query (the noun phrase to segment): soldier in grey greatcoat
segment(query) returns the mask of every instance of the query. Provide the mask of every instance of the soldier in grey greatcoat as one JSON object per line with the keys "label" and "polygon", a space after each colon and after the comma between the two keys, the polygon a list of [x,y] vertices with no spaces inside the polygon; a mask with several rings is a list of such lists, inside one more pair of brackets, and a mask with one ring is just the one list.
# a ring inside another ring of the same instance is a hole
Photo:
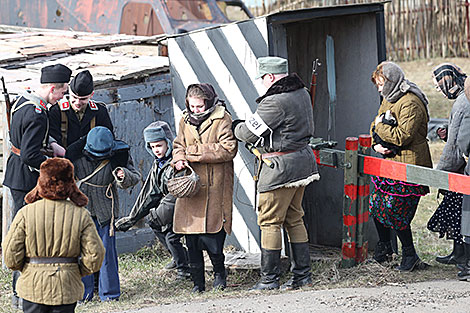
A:
{"label": "soldier in grey greatcoat", "polygon": [[281,289],[293,289],[312,284],[308,240],[307,232],[302,218],[304,214],[302,203],[305,188],[310,182],[320,179],[312,149],[307,145],[314,132],[313,110],[309,94],[302,80],[295,74],[289,75],[287,60],[279,57],[264,57],[258,59],[259,65],[257,78],[261,78],[267,91],[264,95],[257,99],[258,107],[255,113],[245,121],[235,121],[234,132],[237,139],[253,144],[261,150],[263,158],[269,158],[275,167],[262,166],[259,175],[258,189],[260,193],[258,209],[259,210],[258,223],[261,229],[261,279],[252,289],[259,290],[279,288],[280,264],[280,257],[282,245],[281,227],[283,226],[287,232],[291,249],[292,277]]}

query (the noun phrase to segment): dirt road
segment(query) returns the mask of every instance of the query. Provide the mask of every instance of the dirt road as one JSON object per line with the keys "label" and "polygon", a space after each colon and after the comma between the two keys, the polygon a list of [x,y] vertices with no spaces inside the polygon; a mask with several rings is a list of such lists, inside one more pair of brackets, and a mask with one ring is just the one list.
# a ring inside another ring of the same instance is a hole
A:
{"label": "dirt road", "polygon": [[377,288],[349,288],[314,291],[298,291],[272,294],[258,293],[248,297],[238,298],[226,298],[203,301],[157,306],[140,310],[126,311],[128,313],[148,313],[159,312],[164,313],[168,312],[214,313],[237,312],[241,313],[256,312],[287,312],[291,313],[304,312],[340,312],[344,313],[355,312],[369,312],[380,313],[385,312],[424,313],[431,312],[466,313],[470,312],[470,283],[453,280],[448,281],[437,281],[409,284],[397,286],[388,286]]}

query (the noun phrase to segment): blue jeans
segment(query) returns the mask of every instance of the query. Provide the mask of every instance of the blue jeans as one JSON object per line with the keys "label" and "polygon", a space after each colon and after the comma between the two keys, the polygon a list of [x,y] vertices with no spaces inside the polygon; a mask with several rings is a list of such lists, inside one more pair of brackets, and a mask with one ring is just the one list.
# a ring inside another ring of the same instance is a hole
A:
{"label": "blue jeans", "polygon": [[[110,225],[108,225],[101,227],[94,216],[93,219],[98,232],[106,251],[105,257],[99,273],[99,296],[102,301],[111,300],[118,300],[120,296],[120,286],[118,270],[118,260],[115,240],[115,236],[110,237],[109,234]],[[93,298],[94,284],[94,274],[82,278],[82,282],[84,283],[85,289],[83,300],[90,300]]]}

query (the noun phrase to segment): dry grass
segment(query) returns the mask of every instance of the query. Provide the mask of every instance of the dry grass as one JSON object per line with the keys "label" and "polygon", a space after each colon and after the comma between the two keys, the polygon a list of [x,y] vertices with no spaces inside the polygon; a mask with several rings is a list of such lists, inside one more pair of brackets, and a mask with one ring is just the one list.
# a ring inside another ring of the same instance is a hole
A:
{"label": "dry grass", "polygon": [[[164,249],[158,245],[150,248],[145,248],[134,254],[123,255],[119,257],[122,296],[119,302],[103,303],[97,300],[78,306],[76,312],[114,312],[154,305],[207,299],[224,297],[231,298],[249,295],[248,288],[254,284],[259,274],[255,271],[239,271],[231,272],[228,279],[229,288],[224,292],[209,290],[213,280],[210,275],[206,275],[207,284],[209,291],[200,295],[194,295],[189,292],[192,285],[189,281],[175,281],[176,273],[163,270],[164,265],[171,259]],[[421,200],[417,214],[412,225],[415,241],[419,255],[426,262],[431,265],[430,269],[408,273],[400,273],[393,269],[399,262],[398,256],[385,266],[369,261],[350,269],[339,268],[340,258],[340,249],[329,249],[328,253],[334,257],[313,262],[313,277],[315,284],[314,289],[328,289],[346,287],[370,287],[388,285],[399,285],[404,283],[440,279],[455,279],[456,269],[451,266],[444,266],[433,261],[436,255],[446,253],[450,250],[451,242],[438,238],[437,234],[429,232],[426,228],[427,222],[437,206],[436,191],[432,192]],[[430,76],[432,68],[445,60],[434,59],[404,63],[400,63],[409,78],[420,86],[430,99],[430,109],[432,117],[447,117],[452,103],[447,100],[434,89]],[[0,270],[0,312],[11,312],[10,305],[10,272],[6,270]],[[432,143],[431,148],[435,164],[443,148],[443,143]],[[464,59],[453,59],[448,61],[460,65],[464,69],[470,69],[470,60]],[[288,278],[286,273],[281,279],[285,282]],[[269,291],[274,294],[279,291]]]}

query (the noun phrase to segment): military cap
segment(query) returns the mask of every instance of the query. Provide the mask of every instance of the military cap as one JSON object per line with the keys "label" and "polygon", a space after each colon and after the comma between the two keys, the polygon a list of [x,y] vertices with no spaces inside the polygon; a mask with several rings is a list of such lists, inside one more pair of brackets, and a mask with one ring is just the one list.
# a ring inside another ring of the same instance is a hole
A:
{"label": "military cap", "polygon": [[66,66],[61,64],[57,64],[53,65],[47,66],[41,69],[41,75],[40,82],[41,84],[50,83],[68,83],[70,79],[72,71]]}
{"label": "military cap", "polygon": [[94,89],[93,80],[93,78],[91,74],[88,70],[86,70],[77,74],[72,80],[70,84],[70,88],[73,94],[77,95],[75,96],[83,97],[91,95]]}
{"label": "military cap", "polygon": [[271,56],[267,56],[269,57],[261,57],[257,59],[258,61],[258,73],[256,77],[256,79],[262,78],[264,75],[269,74],[281,74],[288,73],[288,63],[287,59],[279,57]]}

